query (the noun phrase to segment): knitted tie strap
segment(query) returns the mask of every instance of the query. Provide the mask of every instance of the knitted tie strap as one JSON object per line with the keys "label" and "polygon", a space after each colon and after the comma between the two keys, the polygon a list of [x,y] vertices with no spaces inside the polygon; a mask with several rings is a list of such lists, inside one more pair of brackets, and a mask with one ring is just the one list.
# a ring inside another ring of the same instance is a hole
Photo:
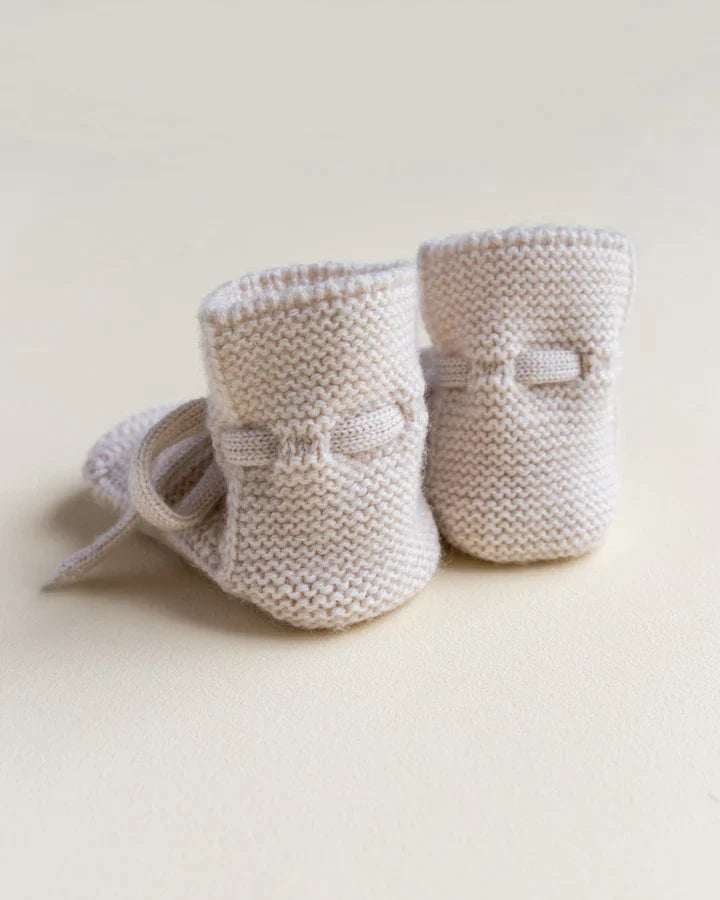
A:
{"label": "knitted tie strap", "polygon": [[170,412],[148,431],[138,447],[131,464],[129,474],[129,485],[132,505],[115,525],[85,548],[72,555],[55,570],[50,585],[69,584],[77,581],[93,568],[143,521],[158,529],[171,532],[195,526],[202,521],[222,497],[225,489],[223,475],[213,460],[198,482],[182,499],[176,509],[172,509],[161,496],[153,480],[153,465],[162,452],[188,439],[193,439],[179,456],[161,466],[156,477],[160,489],[165,488],[193,465],[199,455],[207,450],[209,439],[205,424],[205,399],[198,399],[189,402]]}
{"label": "knitted tie strap", "polygon": [[[572,381],[581,377],[583,373],[582,357],[575,351],[566,349],[533,349],[520,354],[514,359],[514,377],[517,382],[528,386]],[[462,357],[437,354],[431,347],[423,351],[422,361],[428,384],[450,388],[463,389],[468,387],[474,365],[472,361]],[[486,368],[489,372],[498,370],[496,365],[479,363],[480,368]]]}
{"label": "knitted tie strap", "polygon": [[[221,434],[220,444],[223,457],[232,466],[263,466],[272,463],[284,449],[286,455],[289,447],[292,455],[301,458],[322,450],[323,428],[314,427],[314,423],[299,423],[296,428],[286,428],[282,437],[267,429],[238,428]],[[335,454],[350,456],[369,451],[380,445],[388,443],[400,434],[405,425],[405,418],[400,408],[395,404],[390,404],[371,411],[338,421],[328,428],[329,433],[328,450]]]}
{"label": "knitted tie strap", "polygon": [[[224,495],[226,487],[224,475],[214,458],[198,481],[173,509],[163,498],[161,492],[196,464],[199,456],[207,453],[210,439],[206,424],[206,399],[195,399],[173,410],[147,431],[133,456],[128,477],[131,506],[116,524],[85,548],[72,555],[55,570],[50,585],[68,584],[78,581],[104,558],[142,522],[160,531],[171,533],[199,526]],[[336,422],[329,430],[329,451],[350,456],[371,450],[396,438],[405,426],[405,415],[395,403]],[[268,429],[253,429],[240,427],[222,433],[220,443],[222,456],[230,465],[245,467],[271,464],[279,455],[283,440]],[[293,457],[300,460],[322,448],[322,430],[309,423],[299,423],[292,440]],[[185,442],[188,447],[170,462],[162,464],[153,480],[153,468],[160,454]]]}

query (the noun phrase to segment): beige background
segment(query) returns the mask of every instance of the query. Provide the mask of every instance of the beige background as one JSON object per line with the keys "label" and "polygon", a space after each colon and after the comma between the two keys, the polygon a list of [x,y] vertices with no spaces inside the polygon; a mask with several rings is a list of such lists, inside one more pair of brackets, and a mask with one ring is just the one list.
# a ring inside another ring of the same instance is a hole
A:
{"label": "beige background", "polygon": [[[720,526],[718,328],[720,14],[715,0],[419,3],[39,3],[3,2],[0,22],[3,311],[0,717],[0,887],[7,898],[716,898],[720,839]],[[610,226],[630,232],[638,248],[639,288],[625,337],[624,498],[618,522],[601,551],[575,562],[511,569],[451,556],[426,590],[394,615],[341,635],[301,634],[243,607],[149,540],[135,537],[82,586],[51,594],[38,591],[54,564],[110,523],[83,495],[78,467],[99,432],[135,408],[204,392],[195,316],[198,301],[221,281],[268,265],[338,258],[377,260],[413,255],[420,240],[460,231],[535,222]]]}

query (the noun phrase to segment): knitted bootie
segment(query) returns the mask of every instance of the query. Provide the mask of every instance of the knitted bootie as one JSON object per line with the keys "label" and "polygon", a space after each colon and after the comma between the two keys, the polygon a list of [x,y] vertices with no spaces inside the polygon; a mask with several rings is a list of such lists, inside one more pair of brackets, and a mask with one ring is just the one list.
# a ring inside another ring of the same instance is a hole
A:
{"label": "knitted bootie", "polygon": [[85,477],[98,498],[114,507],[122,517],[115,527],[59,568],[56,581],[76,580],[137,525],[171,546],[233,595],[245,597],[277,618],[305,628],[340,628],[390,611],[422,588],[437,566],[439,551],[437,532],[420,487],[427,418],[423,397],[424,385],[415,344],[416,288],[412,266],[347,266],[330,264],[273,270],[223,285],[204,301],[200,315],[210,397],[173,410],[157,409],[128,419],[101,439],[86,462]]}
{"label": "knitted bootie", "polygon": [[597,544],[612,517],[618,494],[616,389],[619,337],[629,306],[634,281],[631,243],[622,235],[595,230],[544,227],[465,235],[422,245],[418,260],[423,317],[434,346],[423,358],[431,393],[429,457],[426,488],[441,533],[454,545],[472,555],[492,561],[530,561],[578,555]]}

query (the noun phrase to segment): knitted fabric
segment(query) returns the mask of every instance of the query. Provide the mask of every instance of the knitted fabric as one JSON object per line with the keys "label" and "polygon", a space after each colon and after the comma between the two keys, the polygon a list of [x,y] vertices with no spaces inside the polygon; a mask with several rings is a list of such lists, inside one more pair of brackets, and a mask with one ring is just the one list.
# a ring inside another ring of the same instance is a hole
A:
{"label": "knitted fabric", "polygon": [[[91,453],[84,472],[96,496],[124,515],[140,514],[140,526],[174,548],[231,593],[250,600],[275,617],[304,628],[341,628],[389,611],[421,589],[438,565],[438,534],[420,487],[427,418],[423,397],[424,384],[414,340],[416,308],[415,272],[412,266],[348,266],[329,264],[272,270],[223,285],[204,301],[200,315],[209,388],[209,401],[195,401],[169,414],[166,407],[132,417],[102,438]],[[213,469],[221,474],[222,493],[208,512],[216,480]],[[206,419],[206,434],[193,431],[197,418]],[[81,568],[97,561],[90,550]],[[169,507],[184,505],[188,519]],[[154,482],[147,477],[156,454]],[[176,530],[187,519],[193,526]]]}
{"label": "knitted fabric", "polygon": [[618,496],[616,392],[620,332],[629,307],[633,283],[633,256],[629,241],[622,235],[596,230],[543,227],[464,235],[422,245],[418,259],[423,319],[434,346],[423,359],[431,389],[431,421],[426,489],[441,532],[449,542],[470,554],[492,561],[528,561],[574,556],[595,546],[610,522]]}

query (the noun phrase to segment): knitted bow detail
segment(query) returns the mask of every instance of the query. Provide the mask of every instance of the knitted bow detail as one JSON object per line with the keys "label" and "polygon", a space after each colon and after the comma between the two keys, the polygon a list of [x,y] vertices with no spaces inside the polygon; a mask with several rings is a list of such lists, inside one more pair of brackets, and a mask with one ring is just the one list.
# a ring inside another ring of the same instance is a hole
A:
{"label": "knitted bow detail", "polygon": [[[128,477],[131,505],[118,522],[89,545],[68,558],[54,572],[49,586],[74,583],[82,578],[143,522],[163,532],[177,532],[200,525],[226,493],[226,479],[214,455],[200,478],[173,509],[160,493],[197,467],[211,453],[211,440],[206,423],[206,399],[199,398],[174,409],[148,430],[137,449],[131,463]],[[276,430],[240,428],[223,432],[218,440],[219,452],[224,462],[232,467],[264,466],[275,461],[291,468],[321,459],[327,451],[350,456],[368,451],[397,437],[405,424],[405,415],[395,403],[336,422],[327,418],[317,422],[290,422]],[[186,445],[179,452],[160,459],[163,452],[182,444]]]}
{"label": "knitted bow detail", "polygon": [[[174,409],[148,430],[135,452],[129,471],[129,488],[132,505],[116,524],[93,541],[90,545],[74,554],[58,566],[52,576],[51,585],[69,584],[78,581],[134,530],[142,521],[165,532],[179,531],[200,524],[225,493],[225,483],[222,473],[213,459],[198,482],[183,498],[174,510],[161,496],[160,491],[195,464],[203,454],[207,454],[210,442],[205,422],[206,399],[196,399]],[[191,438],[182,454],[160,466],[153,481],[153,465],[161,452]]]}

